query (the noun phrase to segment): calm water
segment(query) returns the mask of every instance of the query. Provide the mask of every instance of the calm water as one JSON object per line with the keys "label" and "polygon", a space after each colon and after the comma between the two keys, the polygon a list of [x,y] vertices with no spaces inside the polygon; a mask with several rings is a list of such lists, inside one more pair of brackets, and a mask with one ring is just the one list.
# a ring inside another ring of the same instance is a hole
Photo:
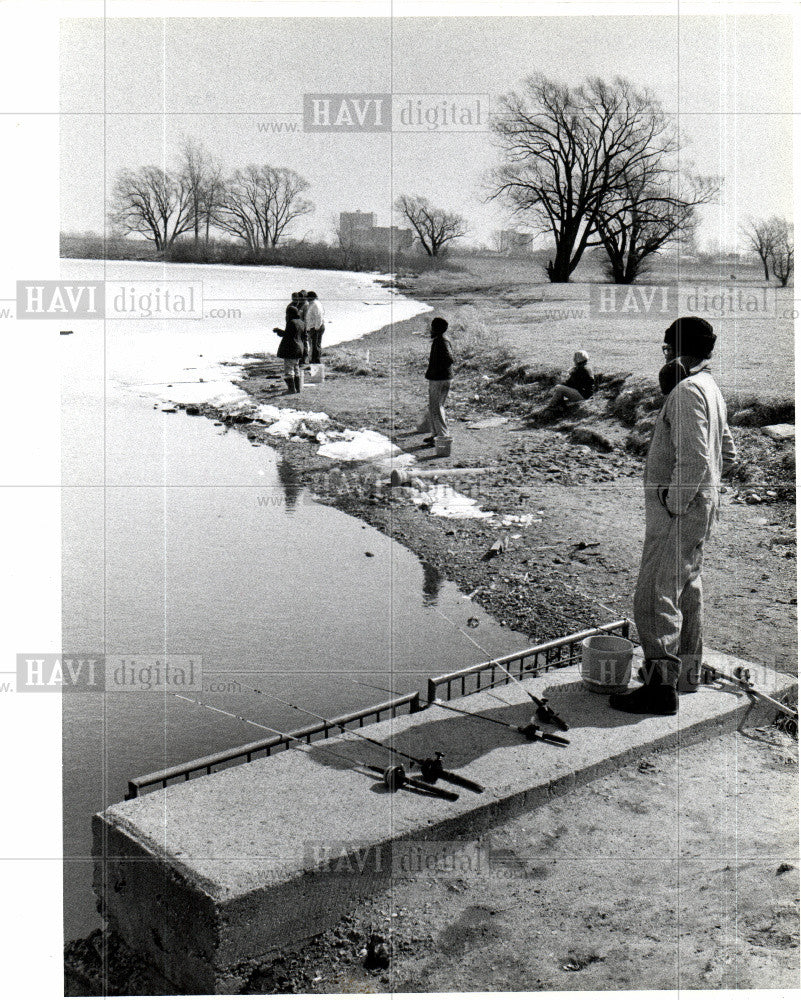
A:
{"label": "calm water", "polygon": [[[234,339],[199,330],[204,350],[179,331],[188,355],[183,360],[168,330],[158,337],[140,324],[135,330],[83,331],[63,340],[63,644],[64,650],[140,655],[193,653],[202,658],[205,692],[191,696],[277,729],[297,728],[312,720],[238,686],[243,683],[297,701],[322,714],[333,714],[381,700],[385,695],[357,685],[356,680],[408,691],[433,672],[460,667],[525,646],[526,638],[496,626],[484,613],[407,550],[353,518],[311,501],[277,453],[207,420],[153,409],[159,390],[143,383],[178,378],[201,352],[209,371]],[[64,695],[63,734],[65,853],[65,934],[68,940],[97,926],[91,883],[91,814],[123,797],[129,777],[266,736],[255,727],[170,696],[143,694]],[[479,620],[479,628],[466,627],[471,616]],[[291,276],[290,289],[307,276]],[[230,279],[242,283],[241,270]]]}

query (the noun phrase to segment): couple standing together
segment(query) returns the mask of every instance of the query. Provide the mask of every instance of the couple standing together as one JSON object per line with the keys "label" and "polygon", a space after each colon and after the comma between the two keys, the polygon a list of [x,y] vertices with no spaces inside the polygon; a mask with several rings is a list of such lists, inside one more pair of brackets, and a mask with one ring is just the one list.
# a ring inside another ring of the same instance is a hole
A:
{"label": "couple standing together", "polygon": [[325,327],[322,306],[315,292],[302,290],[292,293],[290,304],[286,306],[285,329],[275,327],[273,331],[282,337],[276,355],[284,361],[284,379],[287,385],[287,394],[299,393],[302,386],[301,366],[321,363],[321,342]]}

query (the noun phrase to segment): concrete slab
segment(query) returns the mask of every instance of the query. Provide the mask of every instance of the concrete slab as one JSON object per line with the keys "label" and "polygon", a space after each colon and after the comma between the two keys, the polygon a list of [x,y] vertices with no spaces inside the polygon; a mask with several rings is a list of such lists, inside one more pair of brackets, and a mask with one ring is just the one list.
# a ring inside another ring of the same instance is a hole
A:
{"label": "concrete slab", "polygon": [[[244,983],[253,967],[284,944],[324,931],[360,896],[375,890],[392,877],[391,851],[398,843],[458,840],[565,792],[655,748],[687,745],[756,717],[758,711],[744,694],[723,684],[682,696],[679,715],[668,719],[630,716],[610,710],[607,697],[585,691],[576,668],[565,668],[525,682],[530,691],[549,698],[570,724],[568,749],[526,742],[513,731],[437,708],[367,727],[363,732],[422,757],[442,749],[448,766],[486,786],[481,796],[462,789],[456,803],[383,788],[379,780],[359,773],[325,753],[326,746],[354,759],[386,765],[388,754],[350,736],[314,743],[309,751],[288,751],[111,806],[95,818],[96,889],[112,928],[183,994],[233,992]],[[527,722],[534,708],[516,684],[493,689],[506,707],[487,691],[453,701],[454,705],[484,712],[515,726]],[[748,665],[754,683],[768,694],[784,694],[795,686],[791,678],[731,657],[709,653],[708,661],[726,672]]]}

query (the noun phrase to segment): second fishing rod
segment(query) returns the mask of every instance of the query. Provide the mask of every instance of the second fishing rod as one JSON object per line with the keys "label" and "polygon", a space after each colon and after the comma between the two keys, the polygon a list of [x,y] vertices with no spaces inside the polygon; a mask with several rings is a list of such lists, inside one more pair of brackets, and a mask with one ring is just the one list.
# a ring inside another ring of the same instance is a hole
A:
{"label": "second fishing rod", "polygon": [[395,755],[410,761],[418,766],[425,781],[433,783],[439,779],[479,794],[485,791],[484,787],[477,782],[444,768],[442,762],[444,754],[437,750],[432,757],[420,758],[399,750],[391,744],[370,737],[356,730],[349,729],[342,723],[330,720],[318,714],[272,694],[250,686],[249,690],[266,698],[271,698],[285,706],[314,718],[335,729],[339,729],[343,734],[352,736],[379,747]]}

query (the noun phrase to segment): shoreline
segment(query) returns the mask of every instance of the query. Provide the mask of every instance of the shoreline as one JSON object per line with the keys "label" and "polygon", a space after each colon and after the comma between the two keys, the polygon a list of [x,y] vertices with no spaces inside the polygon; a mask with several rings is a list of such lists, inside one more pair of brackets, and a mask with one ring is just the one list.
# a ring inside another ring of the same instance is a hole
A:
{"label": "shoreline", "polygon": [[[580,418],[532,428],[525,417],[547,394],[556,372],[521,364],[502,343],[484,347],[470,329],[469,303],[467,319],[454,332],[455,351],[464,358],[447,402],[455,441],[451,458],[439,459],[412,434],[424,405],[423,366],[428,342],[418,333],[427,327],[427,312],[325,350],[326,380],[320,387],[305,387],[300,397],[282,395],[283,383],[274,358],[265,355],[247,359],[237,384],[255,404],[327,413],[332,429],[365,429],[385,435],[415,462],[412,472],[424,470],[427,484],[440,479],[498,515],[489,520],[432,516],[429,503],[411,503],[409,490],[390,487],[388,461],[344,462],[320,456],[317,440],[276,440],[264,427],[237,416],[232,422],[256,444],[261,441],[278,450],[292,467],[299,486],[307,486],[314,498],[361,519],[401,543],[453,582],[499,621],[539,642],[630,614],[643,523],[640,480],[644,451],[658,398],[657,383],[621,373],[604,376],[600,390]],[[790,544],[768,542],[780,570],[774,583],[794,585],[783,558],[794,551],[794,443],[776,444],[753,426],[737,426],[732,429],[751,476],[726,488],[725,508],[736,515],[742,533],[749,533],[747,512],[769,511],[765,526]],[[713,633],[709,641],[719,649],[763,660],[772,643],[767,636],[757,649],[743,648],[739,637]],[[792,404],[768,402],[761,416],[759,405],[739,412],[741,421],[783,415]],[[787,626],[778,644],[794,651],[795,630]],[[498,540],[505,548],[498,557],[484,557]],[[225,412],[201,406],[210,417],[227,421]],[[481,476],[459,472],[459,466],[487,469]],[[602,540],[607,525],[618,545]],[[788,606],[794,593],[775,594]],[[422,295],[411,286],[403,290],[421,301]],[[530,523],[503,522],[509,517],[528,519]],[[593,523],[587,524],[588,505],[594,512]]]}

